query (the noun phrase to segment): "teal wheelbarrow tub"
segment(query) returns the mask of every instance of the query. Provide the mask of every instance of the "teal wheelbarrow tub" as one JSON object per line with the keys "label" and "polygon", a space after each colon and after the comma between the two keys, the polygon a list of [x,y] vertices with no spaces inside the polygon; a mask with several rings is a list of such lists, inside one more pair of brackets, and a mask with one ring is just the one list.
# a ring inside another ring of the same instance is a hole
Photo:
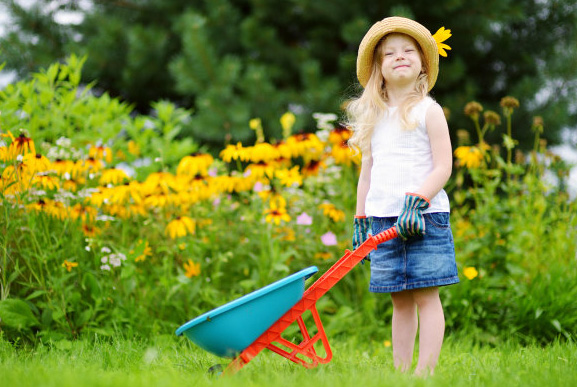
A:
{"label": "teal wheelbarrow tub", "polygon": [[200,347],[218,356],[233,358],[245,349],[287,312],[304,296],[305,280],[317,272],[319,268],[311,266],[212,310],[197,317],[180,326],[176,331],[176,336],[184,335]]}

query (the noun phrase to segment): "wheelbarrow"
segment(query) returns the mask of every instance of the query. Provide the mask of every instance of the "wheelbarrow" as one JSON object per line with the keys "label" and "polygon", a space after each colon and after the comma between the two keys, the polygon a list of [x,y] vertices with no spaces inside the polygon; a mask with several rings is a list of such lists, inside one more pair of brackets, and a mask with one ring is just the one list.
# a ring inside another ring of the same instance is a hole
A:
{"label": "wheelbarrow", "polygon": [[[330,362],[332,358],[332,352],[316,306],[318,300],[381,243],[388,241],[398,236],[396,228],[392,227],[374,236],[371,236],[354,251],[346,250],[345,254],[305,291],[305,280],[317,272],[317,268],[313,266],[300,271],[201,315],[187,322],[176,330],[176,336],[184,335],[200,347],[218,356],[233,359],[224,370],[223,374],[234,374],[247,364],[263,350],[267,349],[307,368],[311,368]],[[281,334],[296,321],[302,335],[302,342],[296,344],[283,338]],[[311,336],[302,315],[307,311],[311,313],[317,332]],[[319,340],[325,353],[318,353],[314,346]]]}

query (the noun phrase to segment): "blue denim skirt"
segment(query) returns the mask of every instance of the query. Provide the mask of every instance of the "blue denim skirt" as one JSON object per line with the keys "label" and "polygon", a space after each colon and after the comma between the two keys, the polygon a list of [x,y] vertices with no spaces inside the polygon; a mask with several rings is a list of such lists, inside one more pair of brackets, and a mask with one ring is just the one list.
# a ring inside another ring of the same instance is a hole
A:
{"label": "blue denim skirt", "polygon": [[[371,275],[369,291],[379,293],[389,293],[412,289],[449,285],[459,282],[452,231],[451,230],[448,212],[424,214],[425,224],[425,235],[411,237],[404,241],[401,237],[379,244],[377,250],[370,252],[370,260]],[[397,222],[397,217],[371,217],[371,234],[375,235],[393,226]]]}

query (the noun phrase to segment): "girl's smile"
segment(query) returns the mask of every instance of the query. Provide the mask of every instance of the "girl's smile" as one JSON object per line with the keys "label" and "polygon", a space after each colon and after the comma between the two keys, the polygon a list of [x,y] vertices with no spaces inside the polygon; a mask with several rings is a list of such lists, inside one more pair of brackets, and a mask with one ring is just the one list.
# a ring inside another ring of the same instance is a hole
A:
{"label": "girl's smile", "polygon": [[381,71],[388,86],[400,85],[415,82],[421,71],[422,67],[421,54],[415,41],[409,36],[402,34],[392,34],[387,37],[383,46],[383,58],[381,67]]}

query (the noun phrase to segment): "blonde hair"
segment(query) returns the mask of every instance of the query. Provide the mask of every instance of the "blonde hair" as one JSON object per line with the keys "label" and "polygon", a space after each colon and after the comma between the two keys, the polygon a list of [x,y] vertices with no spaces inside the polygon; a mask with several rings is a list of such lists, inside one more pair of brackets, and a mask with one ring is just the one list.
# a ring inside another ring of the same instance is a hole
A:
{"label": "blonde hair", "polygon": [[[384,43],[388,37],[396,33],[384,36],[375,47],[375,53],[370,77],[363,91],[360,96],[349,101],[346,107],[347,119],[345,125],[352,130],[353,134],[348,143],[352,149],[366,155],[370,155],[370,142],[375,124],[388,109],[388,97],[385,80],[382,74],[381,66],[384,55]],[[416,81],[415,88],[399,107],[399,114],[402,128],[406,130],[414,130],[418,123],[410,119],[409,114],[414,106],[428,94],[428,72],[427,63],[424,59],[424,54],[419,44],[410,35],[402,34],[410,37],[414,42],[420,53],[422,66],[422,70]]]}

